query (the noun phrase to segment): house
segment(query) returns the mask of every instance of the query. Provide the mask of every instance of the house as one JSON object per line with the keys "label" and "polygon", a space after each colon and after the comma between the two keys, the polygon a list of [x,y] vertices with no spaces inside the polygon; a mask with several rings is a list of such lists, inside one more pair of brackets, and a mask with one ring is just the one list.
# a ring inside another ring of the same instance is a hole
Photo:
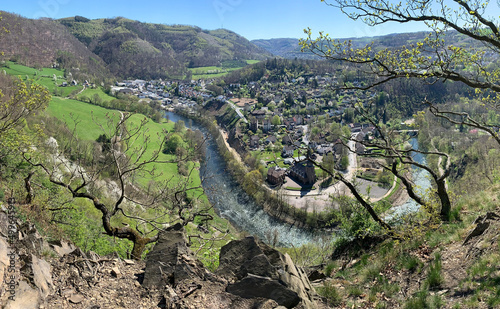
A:
{"label": "house", "polygon": [[299,183],[307,185],[312,185],[315,183],[316,179],[315,169],[314,166],[311,161],[307,161],[307,163],[302,162],[298,162],[294,164],[291,168],[289,172],[289,176],[293,178],[299,182]]}
{"label": "house", "polygon": [[251,118],[250,123],[250,130],[254,132],[255,133],[257,131],[258,127],[258,120],[255,118]]}
{"label": "house", "polygon": [[271,124],[271,120],[267,118],[266,119],[265,118],[263,122],[263,126],[262,128],[263,132],[268,132],[270,131],[272,126]]}
{"label": "house", "polygon": [[285,135],[282,139],[282,143],[285,145],[290,145],[292,144],[292,140],[289,135]]}
{"label": "house", "polygon": [[282,157],[292,157],[294,153],[294,147],[292,146],[284,146],[282,152]]}
{"label": "house", "polygon": [[258,119],[264,119],[266,114],[266,111],[261,109],[260,110],[256,110],[251,113],[251,115]]}
{"label": "house", "polygon": [[358,154],[364,154],[366,151],[366,147],[362,144],[358,142],[357,142],[355,146],[355,152]]}
{"label": "house", "polygon": [[316,148],[316,152],[320,155],[325,155],[329,153],[329,152],[333,152],[333,148],[331,146],[327,145],[321,145]]}
{"label": "house", "polygon": [[259,140],[260,140],[258,135],[254,135],[250,137],[250,147],[253,148],[258,148],[259,146]]}
{"label": "house", "polygon": [[334,143],[333,148],[334,153],[339,155],[343,154],[345,147],[340,139],[339,139]]}
{"label": "house", "polygon": [[125,88],[121,89],[117,92],[120,94],[130,95],[133,94],[133,90],[129,88]]}
{"label": "house", "polygon": [[364,134],[363,131],[361,131],[355,135],[355,140],[359,142],[362,142],[365,138],[366,134],[365,136],[365,132]]}
{"label": "house", "polygon": [[265,142],[268,144],[275,144],[277,142],[277,138],[274,136],[270,136],[266,138]]}
{"label": "house", "polygon": [[270,184],[275,185],[279,185],[283,184],[284,180],[285,180],[286,170],[281,168],[277,166],[272,166],[268,171],[267,176],[267,180]]}

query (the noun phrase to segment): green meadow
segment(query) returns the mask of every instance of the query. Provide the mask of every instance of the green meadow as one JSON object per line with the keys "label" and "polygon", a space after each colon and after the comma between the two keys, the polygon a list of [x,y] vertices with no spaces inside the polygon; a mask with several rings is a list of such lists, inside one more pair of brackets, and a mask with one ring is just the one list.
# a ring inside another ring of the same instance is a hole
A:
{"label": "green meadow", "polygon": [[[224,76],[231,72],[242,68],[244,66],[226,68],[222,66],[208,66],[204,67],[189,68],[192,74],[192,79],[201,79],[214,78]],[[254,64],[260,62],[259,60],[245,60],[248,65]]]}
{"label": "green meadow", "polygon": [[69,86],[63,87],[61,86],[63,82],[68,82],[64,76],[64,71],[52,68],[44,68],[40,69],[32,68],[8,61],[3,64],[0,68],[0,72],[5,71],[9,75],[16,76],[24,80],[32,80],[41,85],[45,86],[52,94],[56,90],[58,91],[58,95],[65,97],[76,91],[80,91],[84,88],[80,85],[76,86]]}

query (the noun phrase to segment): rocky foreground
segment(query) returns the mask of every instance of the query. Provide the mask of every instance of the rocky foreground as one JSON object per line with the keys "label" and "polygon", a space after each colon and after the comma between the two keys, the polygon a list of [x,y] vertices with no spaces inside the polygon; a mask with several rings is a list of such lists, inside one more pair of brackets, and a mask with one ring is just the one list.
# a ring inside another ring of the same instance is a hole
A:
{"label": "rocky foreground", "polygon": [[10,221],[6,212],[0,211],[0,307],[8,309],[59,308],[213,308],[315,308],[322,307],[304,271],[296,267],[288,255],[284,255],[252,237],[230,242],[222,248],[220,255],[220,266],[215,273],[208,271],[196,258],[190,249],[182,227],[177,225],[161,233],[159,240],[145,261],[134,261],[112,256],[100,256],[92,252],[86,253],[66,242],[48,242],[41,237],[33,225],[15,220]]}

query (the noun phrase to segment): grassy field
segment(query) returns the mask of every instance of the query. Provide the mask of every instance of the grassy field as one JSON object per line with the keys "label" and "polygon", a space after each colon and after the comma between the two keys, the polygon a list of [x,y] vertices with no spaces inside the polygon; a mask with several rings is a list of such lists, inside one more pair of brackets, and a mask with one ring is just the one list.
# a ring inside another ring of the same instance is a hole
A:
{"label": "grassy field", "polygon": [[[193,75],[192,76],[193,79],[201,79],[214,78],[224,76],[231,72],[242,68],[243,66],[242,67],[232,68],[226,68],[214,66],[208,66],[206,67],[189,68]],[[260,62],[259,60],[246,60],[247,65],[254,64]]]}
{"label": "grassy field", "polygon": [[82,93],[77,96],[77,99],[82,100],[84,97],[91,98],[97,95],[102,99],[100,100],[107,102],[111,101],[115,99],[115,97],[113,97],[104,92],[102,88],[100,87],[95,89],[87,88],[86,89],[82,91]]}
{"label": "grassy field", "polygon": [[[62,83],[67,81],[64,77],[64,73],[62,70],[51,68],[44,68],[39,70],[18,64],[9,61],[4,65],[0,67],[0,71],[4,70],[8,75],[17,76],[24,80],[34,80],[35,82],[44,86],[53,94],[56,88],[59,93],[60,91],[59,95],[64,97],[69,96],[72,92],[81,90],[83,86],[75,86],[59,87]],[[54,81],[54,74],[57,77]]]}
{"label": "grassy field", "polygon": [[[120,118],[120,111],[111,110],[75,100],[54,97],[49,105],[48,110],[49,114],[65,122],[71,130],[76,127],[75,132],[78,138],[84,140],[96,140],[103,132],[103,128],[107,131],[114,128],[108,125],[109,121],[114,125]],[[128,122],[128,127],[130,131],[138,127],[144,119],[147,121],[142,128],[140,134],[134,144],[128,149],[129,155],[133,156],[140,148],[144,147],[147,138],[147,148],[143,157],[145,159],[152,157],[155,151],[160,150],[161,142],[165,135],[165,131],[173,131],[174,122],[156,123],[140,114],[133,114]],[[149,167],[156,170],[155,176],[145,176],[135,180],[141,185],[146,186],[150,181],[154,179],[161,182],[169,180],[176,185],[180,180],[176,163],[156,163]],[[176,156],[160,153],[158,160],[163,162],[173,160]],[[200,182],[198,173],[195,171],[190,180],[192,186],[198,186]]]}
{"label": "grassy field", "polygon": [[[54,97],[49,105],[48,110],[49,114],[65,122],[71,130],[76,127],[75,132],[78,138],[84,140],[95,140],[103,133],[103,129],[109,132],[120,119],[120,112],[115,110],[111,110],[75,100]],[[140,127],[142,121],[146,120],[138,137],[126,152],[133,157],[145,145],[147,139],[147,147],[142,159],[147,159],[152,157],[156,151],[160,151],[158,161],[162,162],[173,161],[175,156],[162,153],[161,144],[166,132],[172,131],[174,126],[174,122],[167,122],[157,123],[140,114],[135,114],[130,117],[127,125],[129,130]],[[154,176],[146,174],[134,180],[143,187],[146,187],[150,181],[155,180],[161,182],[169,181],[171,185],[176,185],[183,179],[178,172],[177,163],[154,163],[149,166],[147,170],[155,170]],[[201,182],[197,168],[199,163],[189,163],[188,168],[195,167],[189,179],[189,186],[194,187],[199,186]],[[192,194],[200,193],[200,191],[196,191]],[[108,126],[110,119],[112,125]]]}
{"label": "grassy field", "polygon": [[77,122],[76,131],[76,135],[83,140],[96,140],[103,132],[99,125],[106,126],[109,119],[116,122],[120,119],[120,115],[119,111],[105,109],[97,106],[81,102],[76,100],[66,99],[58,97],[53,97],[49,105],[47,110],[50,115],[64,121],[70,129],[73,129]]}

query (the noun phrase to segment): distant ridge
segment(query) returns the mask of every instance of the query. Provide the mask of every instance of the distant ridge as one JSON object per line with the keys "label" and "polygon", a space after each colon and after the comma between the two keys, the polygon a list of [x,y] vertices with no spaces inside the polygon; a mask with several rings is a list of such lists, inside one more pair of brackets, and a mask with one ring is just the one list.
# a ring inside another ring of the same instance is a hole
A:
{"label": "distant ridge", "polygon": [[8,34],[0,34],[0,51],[4,52],[3,60],[13,60],[32,67],[46,67],[57,66],[72,69],[72,75],[87,76],[102,79],[113,77],[122,78],[163,78],[178,79],[189,78],[191,73],[188,69],[194,67],[246,64],[245,60],[263,60],[273,56],[269,52],[255,45],[240,35],[226,29],[206,30],[192,26],[169,25],[144,23],[120,17],[108,19],[91,20],[81,16],[70,17],[58,20],[42,19],[30,19],[6,12],[1,12],[0,26],[10,30]]}
{"label": "distant ridge", "polygon": [[[413,32],[409,33],[397,33],[374,37],[351,38],[339,39],[341,41],[346,41],[351,40],[353,43],[353,47],[361,48],[362,47],[373,42],[375,50],[378,50],[386,48],[395,48],[410,44],[424,39],[429,32]],[[273,54],[273,55],[289,59],[299,58],[300,59],[319,59],[319,57],[307,52],[301,52],[299,44],[299,39],[289,38],[277,38],[273,39],[266,39],[252,40],[251,42]],[[450,31],[447,37],[448,42],[458,46],[465,44],[473,44],[470,38],[468,38],[454,31]]]}
{"label": "distant ridge", "polygon": [[231,31],[223,29],[213,30],[203,30],[197,27],[178,25],[169,25],[145,23],[120,17],[109,19],[102,19],[90,20],[83,17],[77,16],[58,20],[64,26],[93,52],[106,62],[112,72],[119,76],[126,77],[140,76],[144,78],[181,78],[188,73],[187,67],[220,66],[226,61],[262,60],[272,56],[271,54],[239,35]]}

